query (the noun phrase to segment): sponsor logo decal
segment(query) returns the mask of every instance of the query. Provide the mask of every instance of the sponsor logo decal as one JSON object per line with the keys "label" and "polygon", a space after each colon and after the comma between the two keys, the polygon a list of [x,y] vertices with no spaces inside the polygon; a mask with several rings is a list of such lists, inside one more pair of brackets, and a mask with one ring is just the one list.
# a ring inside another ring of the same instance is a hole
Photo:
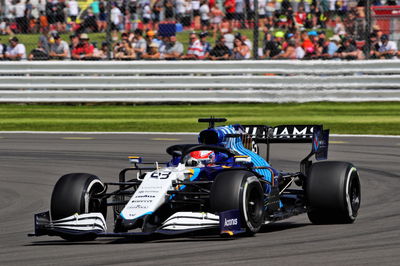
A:
{"label": "sponsor logo decal", "polygon": [[230,210],[222,212],[219,214],[220,226],[220,230],[221,234],[224,234],[224,232],[230,231],[234,233],[234,234],[242,232],[240,217],[240,211],[235,209],[234,210]]}
{"label": "sponsor logo decal", "polygon": [[230,226],[237,225],[238,224],[238,220],[237,218],[231,219],[226,219],[225,217],[224,222],[224,226],[227,227],[225,226]]}

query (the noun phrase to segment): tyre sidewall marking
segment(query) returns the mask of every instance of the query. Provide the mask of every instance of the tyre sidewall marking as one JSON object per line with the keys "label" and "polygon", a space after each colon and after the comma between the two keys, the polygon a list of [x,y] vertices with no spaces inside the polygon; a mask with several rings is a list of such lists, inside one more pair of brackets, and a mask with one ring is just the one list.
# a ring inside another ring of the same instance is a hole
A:
{"label": "tyre sidewall marking", "polygon": [[91,188],[97,183],[99,183],[103,188],[104,186],[103,184],[99,179],[95,178],[94,179],[90,181],[89,185],[87,187],[86,191],[84,191],[84,196],[85,208],[84,213],[89,213],[89,209],[90,193]]}
{"label": "tyre sidewall marking", "polygon": [[249,231],[255,232],[256,230],[256,229],[248,218],[247,211],[247,204],[246,206],[247,200],[247,190],[249,186],[250,185],[254,182],[258,182],[258,181],[257,177],[253,176],[249,176],[251,177],[246,177],[245,182],[245,183],[243,186],[242,194],[241,198],[243,211],[244,221],[247,225],[247,227],[251,230]]}
{"label": "tyre sidewall marking", "polygon": [[352,180],[352,173],[357,170],[356,169],[355,167],[352,167],[349,172],[346,180],[346,184],[345,188],[346,188],[345,194],[347,206],[347,208],[350,219],[354,220],[355,218],[352,208],[351,203],[349,192],[350,181]]}

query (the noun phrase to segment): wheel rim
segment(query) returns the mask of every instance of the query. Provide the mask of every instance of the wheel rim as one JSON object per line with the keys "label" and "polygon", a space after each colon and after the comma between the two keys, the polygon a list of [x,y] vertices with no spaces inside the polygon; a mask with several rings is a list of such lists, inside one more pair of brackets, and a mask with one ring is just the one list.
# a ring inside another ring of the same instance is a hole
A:
{"label": "wheel rim", "polygon": [[351,182],[349,193],[350,199],[350,203],[353,213],[357,213],[360,206],[361,199],[360,190],[360,185],[359,181],[357,177],[354,177]]}
{"label": "wheel rim", "polygon": [[252,224],[258,223],[260,220],[262,216],[262,197],[259,192],[257,188],[258,187],[253,187],[249,192],[246,206],[247,211],[247,215]]}

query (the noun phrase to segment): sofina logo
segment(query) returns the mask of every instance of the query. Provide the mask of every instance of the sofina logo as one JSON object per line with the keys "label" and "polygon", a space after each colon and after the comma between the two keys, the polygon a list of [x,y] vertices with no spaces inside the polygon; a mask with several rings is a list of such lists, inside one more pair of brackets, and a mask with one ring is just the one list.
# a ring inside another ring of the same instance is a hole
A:
{"label": "sofina logo", "polygon": [[226,219],[225,217],[224,221],[224,225],[225,227],[230,226],[234,226],[238,224],[238,220],[237,218],[231,219]]}

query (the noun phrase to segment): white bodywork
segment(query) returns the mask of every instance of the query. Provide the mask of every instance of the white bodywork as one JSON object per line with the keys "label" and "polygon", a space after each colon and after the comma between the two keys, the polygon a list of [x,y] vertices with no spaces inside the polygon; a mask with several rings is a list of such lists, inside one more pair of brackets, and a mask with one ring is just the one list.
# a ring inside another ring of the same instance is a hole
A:
{"label": "white bodywork", "polygon": [[[176,167],[166,168],[147,173],[139,187],[136,191],[120,214],[121,217],[128,220],[133,220],[153,213],[162,205],[168,201],[171,196],[167,191],[177,189],[172,186],[172,182],[178,180],[182,181],[186,179],[188,174],[194,174],[190,170],[186,168],[184,164],[181,164]],[[160,228],[166,230],[183,230],[197,228],[202,228],[215,227],[219,225],[219,216],[211,213],[191,212],[177,212],[169,217]]]}
{"label": "white bodywork", "polygon": [[120,215],[123,219],[130,220],[136,219],[146,215],[151,214],[167,201],[170,195],[166,194],[168,190],[173,190],[172,181],[179,180],[183,181],[185,178],[185,173],[190,171],[185,171],[185,165],[181,164],[176,167],[166,168],[147,173],[139,187],[121,212]]}
{"label": "white bodywork", "polygon": [[161,229],[170,230],[184,230],[196,228],[202,228],[215,227],[219,226],[219,216],[214,214],[209,213],[191,212],[177,212],[167,219],[162,225]]}
{"label": "white bodywork", "polygon": [[106,232],[107,228],[105,220],[101,213],[89,213],[85,214],[75,214],[65,218],[57,220],[52,221],[51,226],[54,228],[65,229],[79,231],[99,231]]}

